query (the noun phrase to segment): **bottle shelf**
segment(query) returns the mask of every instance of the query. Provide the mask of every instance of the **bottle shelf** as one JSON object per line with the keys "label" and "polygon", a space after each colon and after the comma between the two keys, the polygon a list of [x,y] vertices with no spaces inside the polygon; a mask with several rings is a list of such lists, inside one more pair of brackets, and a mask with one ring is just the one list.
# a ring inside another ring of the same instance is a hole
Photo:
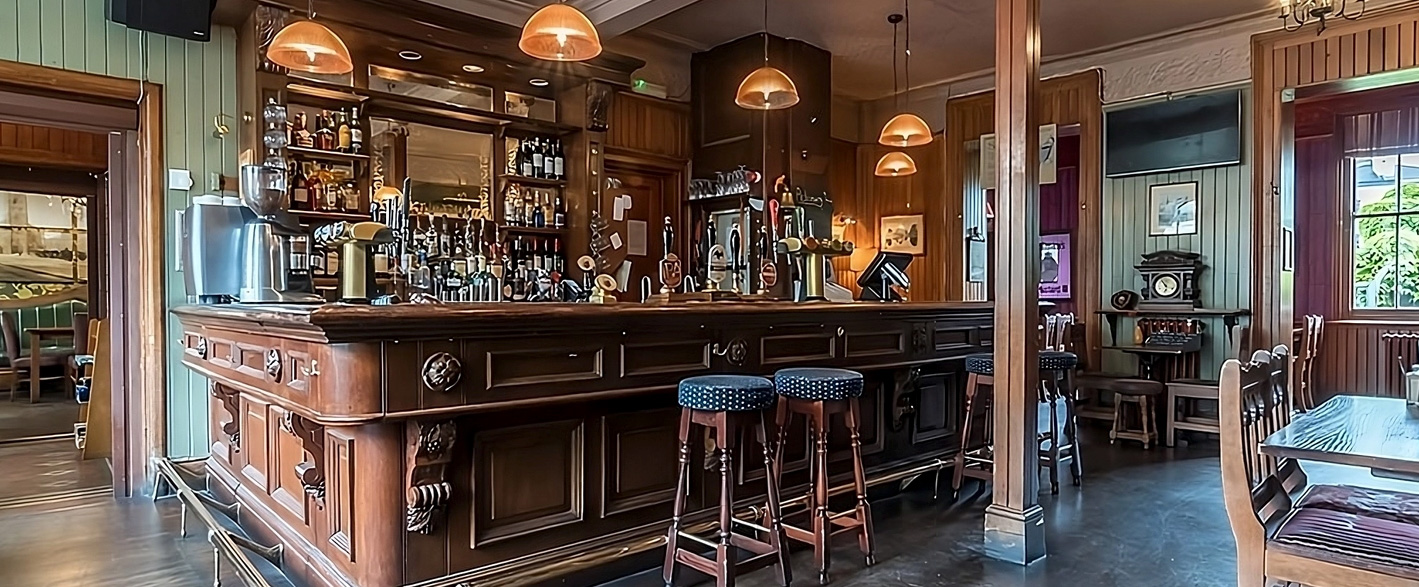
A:
{"label": "bottle shelf", "polygon": [[506,233],[561,235],[566,234],[567,228],[543,227],[510,226],[504,225],[499,228]]}
{"label": "bottle shelf", "polygon": [[361,213],[337,212],[302,210],[288,210],[289,214],[299,217],[335,221],[352,221],[357,222],[370,220],[370,215]]}
{"label": "bottle shelf", "polygon": [[518,175],[502,175],[503,179],[511,183],[535,187],[553,187],[560,188],[566,185],[566,180],[559,180],[529,177]]}
{"label": "bottle shelf", "polygon": [[329,151],[288,145],[286,148],[289,154],[297,158],[301,158],[342,163],[350,163],[368,161],[370,155]]}

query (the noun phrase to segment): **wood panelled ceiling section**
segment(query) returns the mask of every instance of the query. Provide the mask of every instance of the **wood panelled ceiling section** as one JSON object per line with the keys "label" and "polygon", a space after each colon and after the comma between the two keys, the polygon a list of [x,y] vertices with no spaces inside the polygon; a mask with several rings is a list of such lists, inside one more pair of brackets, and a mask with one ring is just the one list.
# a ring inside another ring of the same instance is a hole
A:
{"label": "wood panelled ceiling section", "polygon": [[[902,11],[902,0],[770,0],[770,30],[776,35],[805,41],[833,53],[834,93],[858,100],[879,99],[892,92],[891,31],[885,15]],[[1090,52],[1188,28],[1274,12],[1276,0],[1051,0],[1041,5],[1042,42],[1046,58]],[[566,0],[588,14],[606,40],[640,26],[635,35],[681,42],[691,50],[704,50],[762,30],[762,0]],[[990,0],[917,0],[912,3],[913,85],[918,87],[989,69],[994,63],[994,2]],[[542,0],[423,0],[430,3],[520,25]]]}

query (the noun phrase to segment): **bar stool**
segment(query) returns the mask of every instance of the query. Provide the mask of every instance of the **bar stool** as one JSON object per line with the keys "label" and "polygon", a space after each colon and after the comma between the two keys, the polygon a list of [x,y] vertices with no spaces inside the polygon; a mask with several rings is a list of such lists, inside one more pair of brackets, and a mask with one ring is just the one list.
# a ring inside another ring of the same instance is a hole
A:
{"label": "bar stool", "polygon": [[[779,370],[773,378],[779,397],[777,416],[779,457],[775,460],[775,471],[781,471],[781,448],[786,441],[786,435],[794,413],[807,416],[813,435],[813,458],[810,468],[810,490],[807,498],[808,512],[812,520],[812,530],[782,524],[788,538],[813,545],[821,584],[828,583],[828,571],[831,563],[830,540],[834,534],[850,532],[857,534],[859,547],[868,566],[875,564],[873,528],[861,452],[859,399],[863,390],[863,378],[859,372],[829,368],[796,368]],[[850,437],[856,500],[855,509],[840,513],[828,512],[829,491],[828,456],[830,416],[841,412]]]}
{"label": "bar stool", "polygon": [[[1039,354],[1040,386],[1037,425],[1038,467],[1050,469],[1051,493],[1058,494],[1058,467],[1067,462],[1075,485],[1082,483],[1082,468],[1077,439],[1077,419],[1074,411],[1072,372],[1079,362],[1077,356],[1070,352],[1041,350]],[[952,487],[953,500],[957,498],[965,478],[975,478],[987,483],[993,481],[993,426],[991,422],[992,399],[982,388],[993,387],[993,353],[980,353],[966,356],[965,365],[968,375],[966,386],[965,420],[960,434],[960,448],[955,457]],[[971,444],[971,434],[977,412],[985,414],[986,423],[980,444]],[[1063,405],[1063,415],[1058,409]]]}
{"label": "bar stool", "polygon": [[[678,386],[678,399],[682,409],[679,431],[679,478],[675,495],[672,522],[668,532],[663,577],[667,587],[673,584],[677,564],[681,563],[715,578],[717,587],[734,586],[736,574],[772,565],[775,569],[779,584],[786,587],[791,582],[791,571],[780,525],[778,480],[774,472],[774,449],[767,436],[765,411],[776,403],[774,384],[765,378],[739,375],[710,375],[686,378]],[[689,482],[692,428],[696,425],[713,430],[718,448],[721,478],[718,543],[680,531]],[[745,428],[751,428],[763,448],[770,527],[766,528],[735,518],[733,514],[734,467],[732,460],[737,436]],[[713,560],[678,546],[681,537],[715,551]],[[734,531],[736,524],[768,535],[768,542]],[[752,556],[742,561],[736,561],[736,548],[750,552]]]}
{"label": "bar stool", "polygon": [[[1110,377],[1090,374],[1077,376],[1074,381],[1078,389],[1094,389],[1114,392],[1116,396],[1113,412],[1113,422],[1110,434],[1111,445],[1119,439],[1129,439],[1141,441],[1145,449],[1149,449],[1156,440],[1158,435],[1154,407],[1158,402],[1158,398],[1167,392],[1167,387],[1164,383],[1150,379]],[[1135,406],[1138,424],[1138,428],[1129,428],[1127,406]]]}

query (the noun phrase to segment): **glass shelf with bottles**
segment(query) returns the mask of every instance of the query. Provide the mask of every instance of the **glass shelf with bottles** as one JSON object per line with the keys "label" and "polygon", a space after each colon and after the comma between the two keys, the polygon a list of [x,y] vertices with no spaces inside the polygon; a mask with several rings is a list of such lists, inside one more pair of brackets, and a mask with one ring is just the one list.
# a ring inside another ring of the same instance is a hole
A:
{"label": "glass shelf with bottles", "polygon": [[566,228],[566,214],[563,197],[557,190],[510,184],[503,191],[503,220],[502,225],[507,231],[524,232],[552,232],[561,231]]}
{"label": "glass shelf with bottles", "polygon": [[552,186],[564,185],[566,178],[566,152],[561,138],[534,136],[526,136],[518,137],[510,136],[505,138],[507,147],[506,168],[502,178],[509,182],[529,185]]}
{"label": "glass shelf with bottles", "polygon": [[287,211],[297,216],[338,220],[366,219],[363,193],[358,169],[332,164],[288,158],[289,193]]}

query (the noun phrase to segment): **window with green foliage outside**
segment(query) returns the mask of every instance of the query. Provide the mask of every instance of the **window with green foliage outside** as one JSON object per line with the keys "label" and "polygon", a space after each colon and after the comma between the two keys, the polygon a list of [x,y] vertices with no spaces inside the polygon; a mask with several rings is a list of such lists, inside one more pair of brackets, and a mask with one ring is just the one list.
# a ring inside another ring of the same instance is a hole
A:
{"label": "window with green foliage outside", "polygon": [[1351,158],[1351,180],[1353,235],[1353,308],[1361,309],[1419,308],[1419,152],[1395,155]]}

